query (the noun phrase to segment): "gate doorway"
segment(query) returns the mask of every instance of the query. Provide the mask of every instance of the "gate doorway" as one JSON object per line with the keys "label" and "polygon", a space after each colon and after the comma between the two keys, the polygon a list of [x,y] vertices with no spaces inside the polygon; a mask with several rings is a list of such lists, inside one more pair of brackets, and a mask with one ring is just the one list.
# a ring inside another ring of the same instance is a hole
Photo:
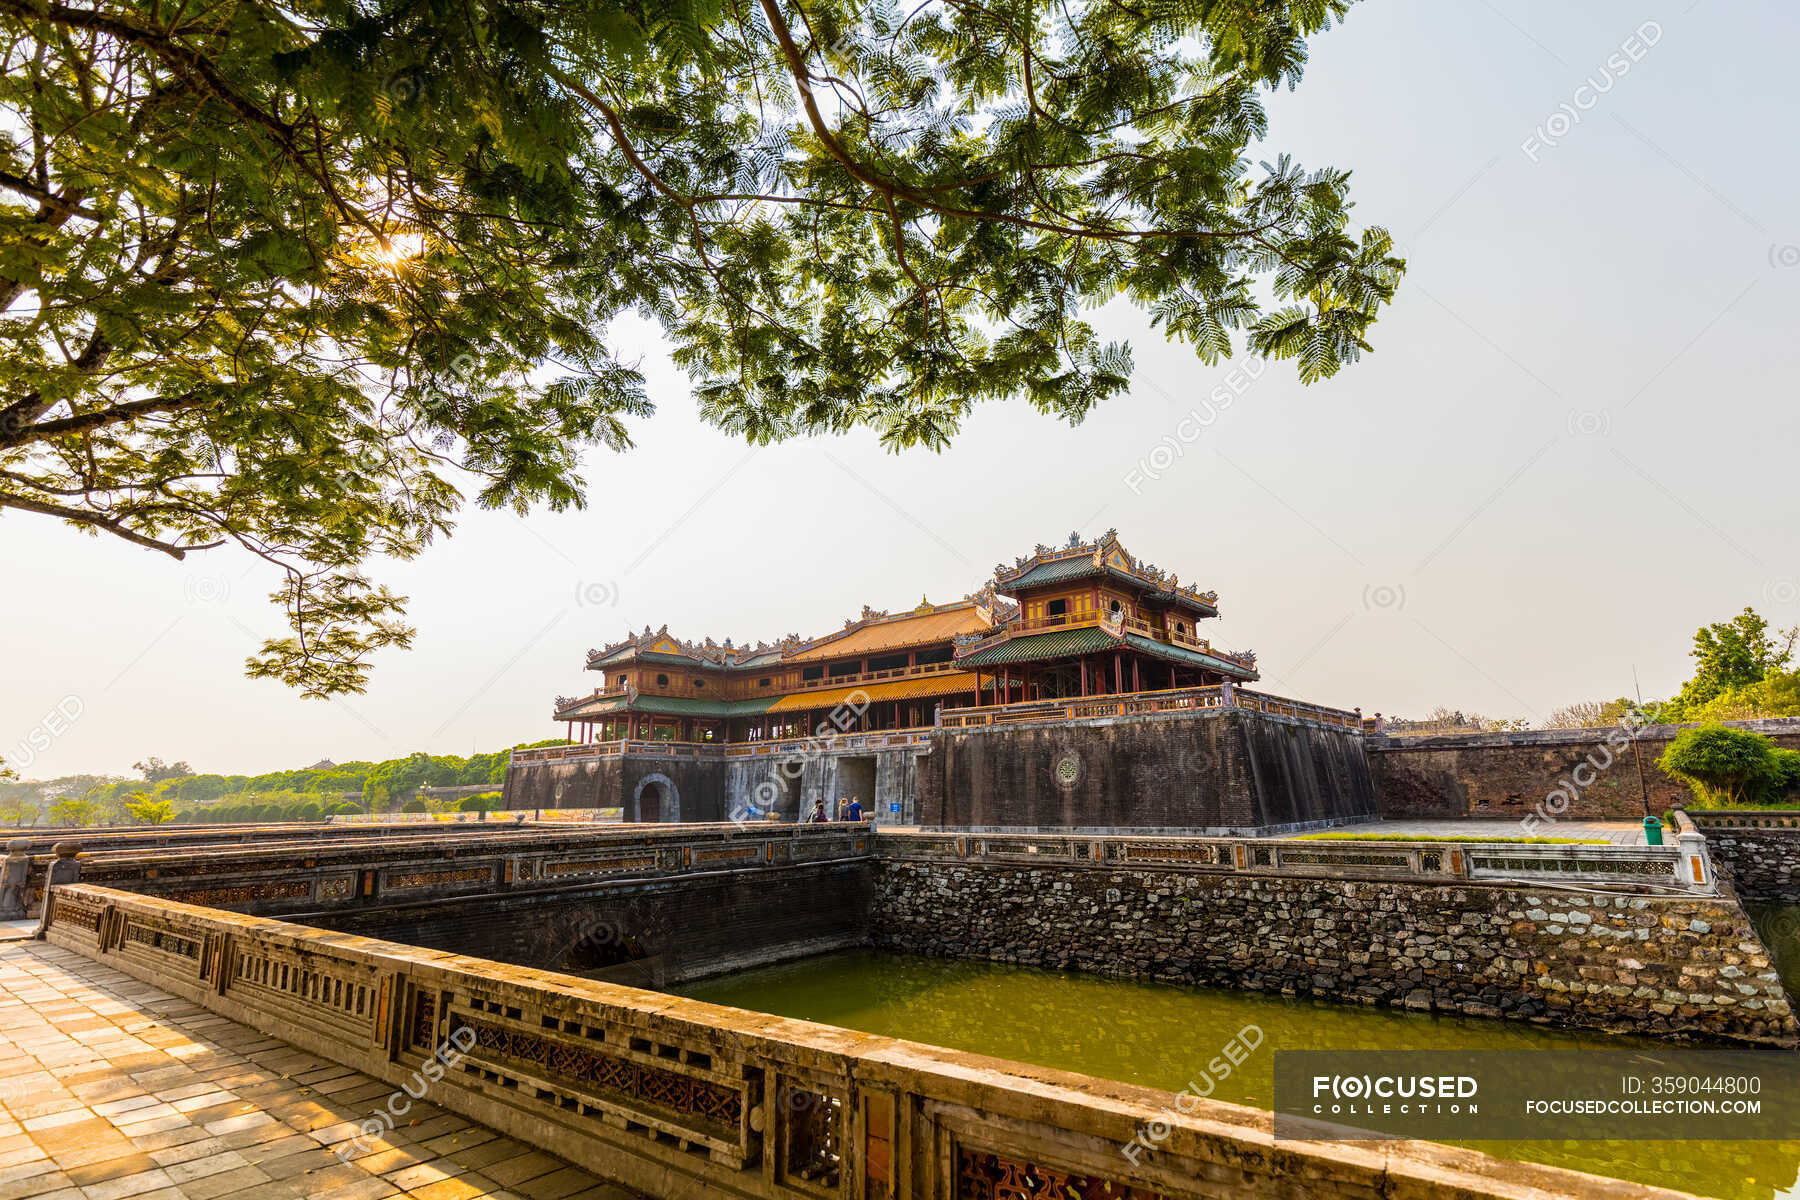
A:
{"label": "gate doorway", "polygon": [[866,756],[847,756],[839,758],[837,772],[838,794],[829,799],[827,809],[832,818],[836,820],[838,800],[854,797],[860,802],[865,819],[873,819],[876,812],[877,759],[872,755]]}

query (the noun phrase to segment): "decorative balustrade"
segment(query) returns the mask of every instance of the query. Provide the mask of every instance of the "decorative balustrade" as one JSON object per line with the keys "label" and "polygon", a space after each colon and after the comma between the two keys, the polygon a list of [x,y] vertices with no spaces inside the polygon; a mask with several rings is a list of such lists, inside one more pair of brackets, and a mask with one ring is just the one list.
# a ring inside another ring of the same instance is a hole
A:
{"label": "decorative balustrade", "polygon": [[1678,820],[1684,818],[1700,830],[1768,830],[1787,829],[1800,830],[1800,809],[1756,809],[1722,810],[1695,809],[1691,810],[1676,810]]}
{"label": "decorative balustrade", "polygon": [[1264,694],[1232,685],[1211,685],[1202,687],[1059,699],[943,710],[938,724],[948,729],[1034,721],[1087,719],[1232,707],[1360,731],[1363,723],[1360,714]]}
{"label": "decorative balustrade", "polygon": [[547,762],[615,756],[626,753],[659,755],[673,757],[703,757],[716,756],[725,744],[717,742],[686,742],[658,739],[622,739],[610,741],[512,750],[511,763]]}
{"label": "decorative balustrade", "polygon": [[580,760],[610,757],[628,753],[636,754],[734,758],[871,748],[897,748],[927,744],[932,730],[930,726],[906,729],[873,731],[815,736],[762,739],[745,742],[682,743],[654,740],[615,741],[514,751],[511,762],[516,763]]}
{"label": "decorative balustrade", "polygon": [[[757,869],[861,857],[869,852],[870,824],[624,824],[516,829],[490,819],[486,836],[445,838],[443,826],[433,826],[340,846],[300,844],[221,848],[213,851],[104,852],[79,858],[81,880],[195,904],[273,914],[346,909],[423,898],[453,898],[547,886],[678,875],[729,869]],[[37,897],[42,893],[42,873],[33,881]]]}
{"label": "decorative balustrade", "polygon": [[1491,842],[1476,839],[1426,842],[1404,840],[1137,836],[1124,834],[1015,834],[972,832],[882,832],[874,840],[877,858],[918,858],[1097,867],[1162,867],[1253,875],[1391,878],[1430,883],[1467,881],[1528,883],[1553,881],[1629,885],[1710,895],[1717,887],[1702,838],[1683,836],[1677,844],[1662,847]]}
{"label": "decorative balustrade", "polygon": [[817,737],[774,739],[729,744],[724,747],[725,755],[729,758],[803,755],[846,750],[900,748],[928,744],[932,728],[921,728],[826,735]]}
{"label": "decorative balustrade", "polygon": [[[47,918],[47,939],[219,1014],[406,1091],[367,1102],[372,1114],[418,1097],[649,1194],[732,1196],[760,1200],[979,1200],[1101,1196],[1196,1200],[1225,1194],[1259,1200],[1298,1195],[1404,1195],[1420,1200],[1487,1200],[1523,1194],[1644,1197],[1643,1187],[1413,1143],[1388,1143],[1380,1153],[1346,1153],[1342,1145],[1273,1141],[1270,1115],[1246,1108],[794,1020],[783,1020],[609,984],[82,885],[57,885]],[[1157,1150],[1136,1163],[1119,1151],[1153,1126]]]}

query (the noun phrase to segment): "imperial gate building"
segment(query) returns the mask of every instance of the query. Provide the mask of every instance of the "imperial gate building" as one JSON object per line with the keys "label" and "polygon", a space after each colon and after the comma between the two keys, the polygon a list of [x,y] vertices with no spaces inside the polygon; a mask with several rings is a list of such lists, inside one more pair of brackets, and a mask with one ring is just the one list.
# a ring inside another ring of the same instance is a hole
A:
{"label": "imperial gate building", "polygon": [[889,612],[869,608],[829,636],[744,645],[679,640],[664,626],[589,652],[587,666],[603,679],[587,696],[557,698],[553,718],[564,724],[568,744],[515,751],[505,786],[508,808],[621,808],[627,821],[798,820],[815,804],[855,796],[878,821],[946,827],[1160,828],[1206,830],[1303,826],[1368,816],[1374,809],[1360,745],[1361,715],[1259,693],[1255,654],[1218,649],[1202,634],[1202,622],[1218,616],[1218,599],[1135,557],[1109,531],[1096,541],[1037,547],[962,600]]}

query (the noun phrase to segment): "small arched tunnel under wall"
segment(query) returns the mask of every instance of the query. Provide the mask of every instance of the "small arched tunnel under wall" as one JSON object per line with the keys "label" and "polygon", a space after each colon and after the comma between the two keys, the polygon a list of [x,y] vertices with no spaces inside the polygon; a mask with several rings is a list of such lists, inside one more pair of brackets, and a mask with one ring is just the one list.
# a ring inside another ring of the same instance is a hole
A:
{"label": "small arched tunnel under wall", "polygon": [[679,822],[684,819],[679,789],[670,777],[660,772],[652,772],[642,777],[635,786],[631,804],[624,816],[626,821],[643,823]]}

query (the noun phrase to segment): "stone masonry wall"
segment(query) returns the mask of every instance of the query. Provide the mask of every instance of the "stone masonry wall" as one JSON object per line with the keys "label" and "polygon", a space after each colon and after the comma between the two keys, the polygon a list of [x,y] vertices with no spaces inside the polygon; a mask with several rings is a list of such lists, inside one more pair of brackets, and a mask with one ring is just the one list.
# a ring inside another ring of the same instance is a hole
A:
{"label": "stone masonry wall", "polygon": [[[1595,771],[1589,786],[1575,788],[1571,802],[1561,815],[1571,819],[1630,819],[1644,815],[1636,761],[1629,743],[1609,755],[1606,749],[1612,728],[1416,737],[1372,737],[1365,739],[1366,754],[1381,815],[1386,818],[1456,819],[1469,817],[1520,818],[1560,789],[1567,791],[1573,772],[1585,762]],[[1692,800],[1688,787],[1661,772],[1655,762],[1681,726],[1643,726],[1636,751],[1641,755],[1651,812],[1658,813]],[[1734,726],[1768,734],[1778,745],[1800,749],[1800,719],[1729,722]]]}
{"label": "stone masonry wall", "polygon": [[638,753],[576,760],[510,764],[505,777],[503,807],[509,810],[623,807],[627,822],[636,819],[634,805],[640,785],[651,776],[668,780],[678,800],[679,815],[666,803],[660,815],[662,821],[714,821],[726,819],[724,800],[725,764],[719,759]]}
{"label": "stone masonry wall", "polygon": [[1156,870],[1056,869],[882,859],[876,866],[871,911],[874,944],[906,952],[993,960],[1391,1006],[1625,1031],[1793,1045],[1796,1020],[1766,952],[1733,898],[1604,897],[1545,888],[1256,877]]}
{"label": "stone masonry wall", "polygon": [[1708,814],[1703,814],[1701,828],[1707,840],[1712,859],[1731,879],[1738,894],[1747,901],[1800,902],[1800,828],[1752,829],[1714,826],[1703,821]]}

